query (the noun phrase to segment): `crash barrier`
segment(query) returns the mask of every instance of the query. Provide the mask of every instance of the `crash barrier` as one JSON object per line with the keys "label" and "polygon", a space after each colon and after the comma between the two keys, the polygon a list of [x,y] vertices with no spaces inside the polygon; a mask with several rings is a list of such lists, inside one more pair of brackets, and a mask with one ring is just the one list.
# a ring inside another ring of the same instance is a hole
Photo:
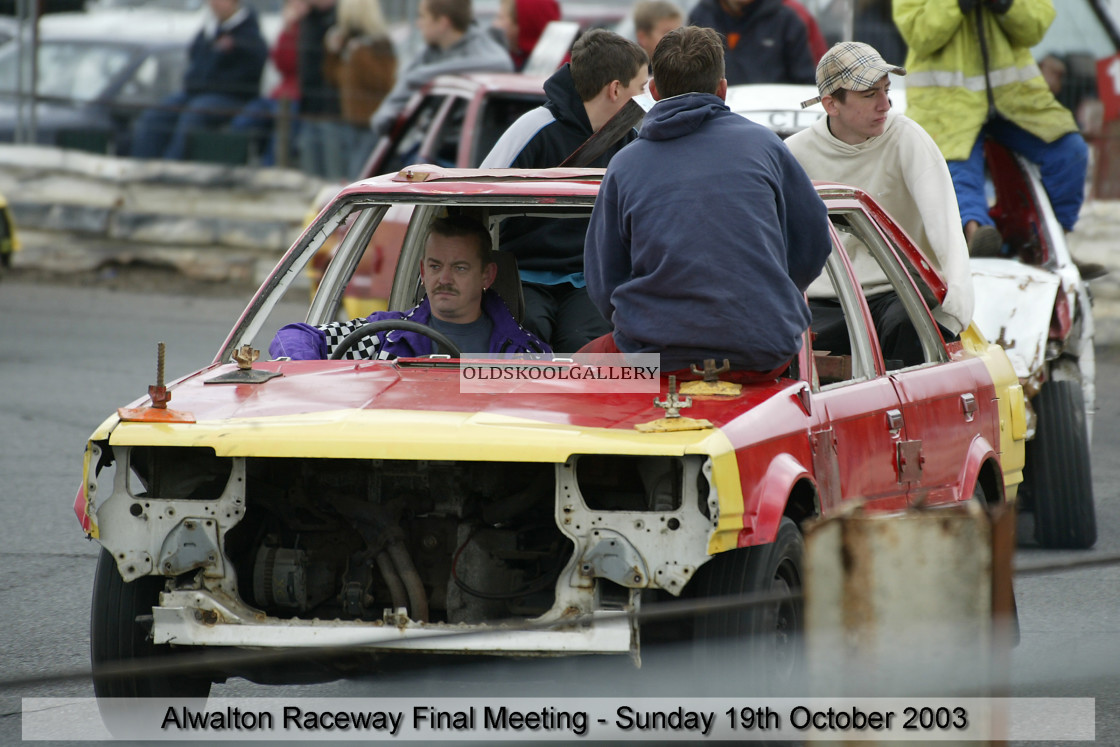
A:
{"label": "crash barrier", "polygon": [[[192,675],[221,669],[226,671],[304,661],[313,658],[318,661],[352,661],[357,646],[325,646],[321,647],[302,647],[297,650],[232,650],[193,652],[157,660],[125,660],[99,665],[98,676],[107,677]],[[698,599],[680,599],[643,605],[639,611],[597,612],[593,618],[599,624],[633,619],[644,625],[696,618],[697,616],[803,599],[803,593],[795,591],[767,591]],[[1036,576],[1120,565],[1120,553],[1094,553],[1088,556],[1015,566],[1013,576]],[[41,685],[90,680],[92,675],[88,666],[50,671],[42,670],[33,675],[11,676],[0,675],[0,692],[25,689]],[[592,615],[574,615],[558,621],[502,625],[510,633],[565,628],[592,621]],[[992,537],[993,546],[1013,540],[1009,519],[1000,517]],[[489,634],[476,628],[459,633],[442,631],[434,634],[442,641],[460,637],[465,644],[470,638]],[[969,692],[976,693],[995,689],[988,678],[968,680]],[[811,551],[819,562],[826,550],[819,548]],[[826,652],[823,658],[835,664],[834,652]],[[906,547],[898,547],[892,556],[897,560]],[[819,636],[821,620],[818,616],[813,624]],[[926,687],[936,687],[937,683],[930,679],[923,682]],[[1006,553],[998,548],[993,556],[1003,558]],[[934,531],[932,523],[921,528],[925,532]],[[1110,660],[1102,663],[1112,672],[1112,664]],[[412,643],[422,639],[417,635],[411,639]],[[991,575],[994,580],[1000,575],[1000,571]],[[977,590],[973,584],[969,584],[973,593]],[[423,665],[417,659],[417,669]]]}
{"label": "crash barrier", "polygon": [[[900,741],[953,738],[956,731],[985,727],[988,734],[1005,733],[1026,740],[1053,743],[1062,740],[1094,740],[1095,700],[1090,697],[1037,697],[1037,683],[1020,683],[1026,692],[998,693],[999,680],[967,679],[976,672],[958,672],[951,682],[935,680],[922,671],[913,670],[907,687],[888,691],[824,697],[803,692],[761,698],[746,691],[744,681],[772,676],[770,671],[761,672],[739,659],[734,662],[740,675],[736,681],[714,681],[705,669],[698,680],[687,679],[696,659],[687,649],[684,656],[670,661],[669,677],[664,673],[657,679],[675,689],[672,698],[650,697],[650,691],[633,684],[622,689],[612,686],[620,664],[606,662],[600,669],[584,669],[607,657],[584,657],[539,663],[542,668],[562,667],[563,679],[571,683],[582,702],[548,697],[544,710],[550,713],[573,705],[603,712],[599,724],[637,708],[659,708],[667,714],[691,707],[712,709],[720,727],[703,735],[717,741],[740,741],[772,735],[774,740],[785,741],[813,732],[814,739]],[[424,670],[437,666],[441,692],[452,692],[458,680],[447,660],[413,656],[408,667],[420,676],[420,697],[400,678],[401,670],[390,668],[364,691],[359,681],[344,701],[334,698],[319,706],[313,692],[279,694],[270,701],[278,712],[323,713],[327,719],[347,708],[354,709],[398,707],[414,714],[417,708],[428,714],[433,707],[464,709],[471,704],[460,694],[456,699],[433,693],[422,682],[437,682]],[[187,702],[201,709],[201,702],[155,699],[147,701],[83,698],[23,698],[24,738],[28,738],[29,723],[39,737],[61,738],[37,712],[70,714],[66,718],[89,726],[82,738],[101,731],[97,713],[114,735],[121,725],[129,729],[155,724],[157,738],[182,738],[182,732],[191,730],[168,721],[167,715]],[[320,660],[331,657],[354,662],[354,649],[337,647],[292,651],[222,651],[158,660],[124,662],[99,668],[99,675],[136,675],[176,677],[214,670],[266,664],[283,666],[310,657]],[[645,605],[635,615],[643,624],[672,621],[721,610],[735,610],[796,600],[800,595],[783,592],[765,592],[717,599],[683,600]],[[919,537],[918,554],[936,549],[962,549],[958,543],[970,534],[983,543],[983,524],[966,515],[949,517],[944,538],[932,538],[938,531],[933,521],[897,534],[894,539]],[[520,708],[532,698],[510,668],[468,673],[471,682],[486,677],[488,699],[479,700],[481,713],[485,707],[498,711]],[[262,707],[268,701],[211,697],[202,713],[216,713],[226,718],[214,730],[238,729],[238,738],[263,739],[262,733],[242,732],[229,721],[242,709]],[[1018,573],[1033,575],[1120,564],[1120,554],[1090,556],[1024,567]],[[0,679],[0,692],[38,688],[47,683],[89,680],[90,672],[84,668],[29,677]],[[414,724],[411,734],[423,733],[440,741],[481,739],[482,732],[469,723],[457,727],[453,724],[426,729]],[[343,734],[334,732],[348,727],[329,724],[305,726],[310,731],[326,730],[333,739],[371,739],[370,729],[353,726]],[[652,726],[642,729],[619,723],[611,739],[641,739],[669,734]],[[579,625],[584,621],[575,616],[546,625],[529,623],[510,632]],[[573,736],[560,727],[536,726],[534,738],[564,739]],[[1013,532],[997,521],[992,542],[1008,540]],[[882,541],[888,537],[877,526],[855,531]],[[140,706],[157,708],[155,717],[138,718]],[[488,733],[519,732],[524,727],[494,727]],[[896,561],[907,549],[903,545],[886,551]],[[306,738],[303,726],[279,736]],[[965,581],[966,594],[975,595],[980,587]],[[625,626],[630,615],[620,610],[615,616]],[[676,739],[687,727],[668,726]],[[530,682],[543,684],[538,667]],[[993,558],[1006,554],[992,545]],[[1114,657],[1101,663],[1110,672]],[[480,634],[474,630],[460,634],[466,638]],[[717,689],[705,693],[703,684]],[[275,718],[278,725],[284,716],[278,713]],[[475,697],[484,690],[471,690]],[[798,730],[792,735],[786,725]],[[597,685],[595,676],[606,681]],[[572,667],[581,667],[577,676]],[[849,744],[853,741],[828,741]]]}
{"label": "crash barrier", "polygon": [[56,273],[95,270],[106,264],[146,263],[173,267],[193,279],[255,281],[281,257],[302,230],[308,207],[328,182],[290,169],[261,169],[239,166],[121,158],[44,146],[0,145],[0,193],[6,196],[25,247],[17,256],[17,263]]}

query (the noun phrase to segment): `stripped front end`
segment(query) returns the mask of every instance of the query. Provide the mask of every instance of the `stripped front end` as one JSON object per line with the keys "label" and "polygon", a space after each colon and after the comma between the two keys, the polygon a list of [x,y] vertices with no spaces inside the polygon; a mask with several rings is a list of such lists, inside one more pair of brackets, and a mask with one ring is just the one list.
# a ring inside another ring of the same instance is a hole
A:
{"label": "stripped front end", "polygon": [[153,642],[187,646],[294,647],[353,645],[367,649],[522,655],[593,653],[638,653],[638,629],[632,615],[643,592],[678,595],[704,561],[720,515],[711,457],[701,454],[658,455],[580,454],[560,462],[221,456],[212,447],[118,445],[105,438],[90,441],[84,487],[89,531],[112,555],[125,582],[149,575],[166,577],[166,586],[153,613]]}

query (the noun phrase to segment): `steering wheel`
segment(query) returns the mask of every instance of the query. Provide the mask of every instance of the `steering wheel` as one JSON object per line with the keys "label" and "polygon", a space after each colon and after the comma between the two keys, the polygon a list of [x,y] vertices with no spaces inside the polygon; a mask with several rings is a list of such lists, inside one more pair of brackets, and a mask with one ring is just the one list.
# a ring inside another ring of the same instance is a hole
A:
{"label": "steering wheel", "polygon": [[413,321],[401,319],[388,319],[367,323],[347,335],[336,347],[330,356],[328,360],[340,360],[359,340],[379,332],[389,330],[402,330],[422,334],[435,342],[453,358],[461,358],[461,352],[455,343],[450,340],[446,335],[426,325]]}

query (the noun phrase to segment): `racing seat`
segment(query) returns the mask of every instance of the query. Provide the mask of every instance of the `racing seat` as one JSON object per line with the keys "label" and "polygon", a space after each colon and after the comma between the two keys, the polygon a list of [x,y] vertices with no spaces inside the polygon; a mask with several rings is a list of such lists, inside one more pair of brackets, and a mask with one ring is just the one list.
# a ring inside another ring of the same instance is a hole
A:
{"label": "racing seat", "polygon": [[499,294],[505,302],[515,320],[520,324],[524,318],[525,306],[524,296],[516,258],[512,252],[505,252],[499,251],[494,253],[498,270],[492,289]]}

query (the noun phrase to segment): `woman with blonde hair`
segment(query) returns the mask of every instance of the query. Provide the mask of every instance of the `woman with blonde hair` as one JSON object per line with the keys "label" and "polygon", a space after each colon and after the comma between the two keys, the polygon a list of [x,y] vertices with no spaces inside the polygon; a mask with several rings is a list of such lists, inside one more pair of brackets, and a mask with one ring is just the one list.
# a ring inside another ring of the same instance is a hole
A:
{"label": "woman with blonde hair", "polygon": [[370,117],[393,87],[396,78],[397,60],[379,0],[338,0],[335,25],[328,31],[325,40],[326,52],[323,68],[326,79],[339,90],[342,118],[349,125],[347,129],[352,179],[358,177],[376,141],[370,126]]}

